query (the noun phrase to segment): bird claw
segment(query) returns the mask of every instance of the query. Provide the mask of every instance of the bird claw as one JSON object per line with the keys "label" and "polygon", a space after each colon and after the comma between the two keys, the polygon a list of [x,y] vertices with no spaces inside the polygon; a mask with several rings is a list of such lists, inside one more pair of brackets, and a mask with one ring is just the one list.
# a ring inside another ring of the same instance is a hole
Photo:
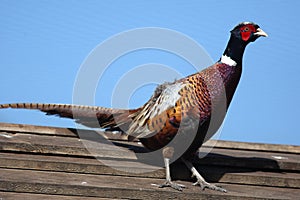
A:
{"label": "bird claw", "polygon": [[222,192],[227,193],[227,190],[221,187],[217,186],[213,184],[208,183],[203,181],[199,181],[199,180],[193,184],[194,186],[199,185],[202,190],[205,190],[205,188],[218,191]]}
{"label": "bird claw", "polygon": [[171,181],[167,181],[162,184],[158,185],[159,188],[170,187],[176,190],[180,191],[184,190],[182,189],[187,187],[184,185],[175,183]]}

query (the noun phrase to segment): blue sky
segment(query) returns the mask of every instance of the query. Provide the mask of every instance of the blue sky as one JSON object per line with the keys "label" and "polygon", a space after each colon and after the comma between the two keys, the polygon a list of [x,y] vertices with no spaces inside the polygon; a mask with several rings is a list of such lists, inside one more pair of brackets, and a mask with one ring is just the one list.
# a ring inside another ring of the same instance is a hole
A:
{"label": "blue sky", "polygon": [[[247,47],[244,57],[243,74],[226,118],[221,134],[220,139],[239,141],[285,144],[300,145],[300,136],[298,124],[299,115],[300,89],[299,77],[300,71],[298,62],[300,38],[299,12],[300,2],[296,1],[267,0],[235,1],[126,1],[119,0],[107,1],[54,1],[32,1],[0,0],[0,64],[1,68],[0,79],[0,103],[23,102],[72,103],[73,87],[80,67],[88,55],[97,45],[118,33],[135,28],[152,27],[158,27],[170,29],[185,34],[202,45],[213,60],[217,61],[223,52],[229,37],[229,31],[238,23],[242,21],[253,21],[260,25],[263,30],[269,34],[269,38],[262,38]],[[116,60],[105,73],[104,78],[100,81],[96,91],[95,105],[111,107],[111,96],[117,81],[123,74],[140,65],[150,63],[160,63],[168,66],[185,76],[195,72],[194,68],[188,63],[177,56],[166,52],[150,50],[132,52]],[[0,122],[55,126],[74,127],[74,122],[47,116],[36,111],[13,110],[0,110]],[[129,107],[139,107],[152,95],[154,84],[139,88],[130,99]],[[164,81],[174,81],[169,77]]]}

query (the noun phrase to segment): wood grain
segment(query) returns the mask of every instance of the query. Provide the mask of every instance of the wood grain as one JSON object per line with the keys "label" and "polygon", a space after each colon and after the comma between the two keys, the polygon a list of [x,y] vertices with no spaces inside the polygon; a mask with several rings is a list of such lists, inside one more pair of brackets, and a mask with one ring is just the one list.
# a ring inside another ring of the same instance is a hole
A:
{"label": "wood grain", "polygon": [[146,152],[138,141],[128,142],[124,135],[90,130],[80,130],[78,136],[78,130],[61,128],[0,123],[0,199],[58,199],[116,199],[166,199],[170,198],[183,199],[297,199],[300,191],[300,171],[299,146],[292,146],[224,141],[210,141],[201,148],[201,155],[206,155],[203,159],[194,158],[193,163],[203,176],[209,181],[226,188],[229,192],[225,194],[208,190],[202,191],[198,188],[191,185],[194,180],[182,162],[176,162],[171,165],[171,173],[174,180],[189,187],[182,192],[178,192],[168,188],[160,189],[150,184],[159,184],[163,182],[165,175],[165,169],[137,162],[136,152],[141,153]]}

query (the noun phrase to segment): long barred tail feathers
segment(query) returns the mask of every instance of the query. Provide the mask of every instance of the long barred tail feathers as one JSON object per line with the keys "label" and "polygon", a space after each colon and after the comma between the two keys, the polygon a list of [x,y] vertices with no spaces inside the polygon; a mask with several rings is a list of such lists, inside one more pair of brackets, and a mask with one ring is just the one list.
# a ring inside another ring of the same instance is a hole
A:
{"label": "long barred tail feathers", "polygon": [[[115,109],[95,106],[89,106],[66,104],[55,104],[33,103],[12,103],[10,104],[0,104],[0,109],[12,108],[15,109],[30,109],[39,110],[46,113],[48,115],[55,115],[60,117],[74,119],[78,123],[85,125],[89,127],[97,128],[101,127],[102,128],[115,128],[121,125],[126,126],[131,122],[130,115],[138,110]],[[117,120],[114,119],[117,118]]]}

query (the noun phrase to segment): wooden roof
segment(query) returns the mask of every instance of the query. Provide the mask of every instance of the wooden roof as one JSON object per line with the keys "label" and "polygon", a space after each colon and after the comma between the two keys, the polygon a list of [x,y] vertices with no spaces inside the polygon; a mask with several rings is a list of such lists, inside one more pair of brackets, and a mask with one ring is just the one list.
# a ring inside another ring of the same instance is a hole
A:
{"label": "wooden roof", "polygon": [[[229,193],[224,193],[207,190],[202,191],[199,187],[192,186],[193,179],[182,163],[178,162],[171,166],[171,175],[177,182],[188,186],[181,192],[168,188],[158,188],[152,184],[161,184],[166,176],[163,168],[153,171],[149,168],[149,172],[137,173],[131,173],[130,170],[136,172],[143,169],[148,170],[147,166],[136,164],[136,157],[132,150],[143,151],[138,142],[127,142],[124,135],[84,130],[80,131],[80,139],[76,130],[72,129],[0,123],[0,200],[31,199],[57,199],[68,200],[85,199],[89,200],[100,199],[166,199],[170,198],[185,199],[300,199],[300,146],[295,146],[249,143],[240,142],[218,141],[210,153],[202,159],[195,159],[194,163],[201,173],[209,182],[213,182],[227,189]],[[95,142],[92,137],[96,134],[108,138],[124,150],[124,152],[115,152],[108,148],[105,143],[96,151],[97,155],[103,162],[96,159],[84,146]],[[215,141],[210,141],[203,146],[203,151],[209,151]],[[119,161],[113,163],[113,168],[106,165],[110,160]],[[83,144],[83,140],[89,142]]]}

